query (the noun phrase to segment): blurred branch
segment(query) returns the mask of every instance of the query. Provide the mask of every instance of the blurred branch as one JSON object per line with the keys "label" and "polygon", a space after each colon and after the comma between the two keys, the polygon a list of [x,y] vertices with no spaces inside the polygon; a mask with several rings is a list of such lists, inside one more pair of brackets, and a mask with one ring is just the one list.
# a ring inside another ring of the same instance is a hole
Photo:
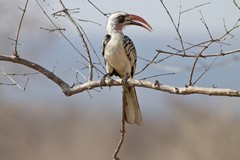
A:
{"label": "blurred branch", "polygon": [[240,10],[240,6],[237,4],[236,0],[233,0],[235,6]]}
{"label": "blurred branch", "polygon": [[0,83],[1,84],[6,85],[10,85],[14,86],[14,85],[21,89],[21,90],[25,90],[29,79],[28,77],[27,80],[24,86],[25,87],[22,87],[8,74],[1,70],[0,69],[0,73],[1,73],[9,79],[12,83]]}

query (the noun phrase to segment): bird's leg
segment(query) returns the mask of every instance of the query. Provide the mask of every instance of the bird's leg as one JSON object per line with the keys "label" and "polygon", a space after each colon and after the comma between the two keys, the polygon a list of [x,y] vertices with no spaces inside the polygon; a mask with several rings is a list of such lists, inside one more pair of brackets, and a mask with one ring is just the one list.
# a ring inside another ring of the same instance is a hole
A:
{"label": "bird's leg", "polygon": [[101,86],[105,85],[106,83],[105,84],[106,77],[110,77],[110,74],[108,73],[104,75],[101,80]]}
{"label": "bird's leg", "polygon": [[127,82],[129,78],[129,73],[125,73],[127,74],[122,78],[122,84],[127,84]]}

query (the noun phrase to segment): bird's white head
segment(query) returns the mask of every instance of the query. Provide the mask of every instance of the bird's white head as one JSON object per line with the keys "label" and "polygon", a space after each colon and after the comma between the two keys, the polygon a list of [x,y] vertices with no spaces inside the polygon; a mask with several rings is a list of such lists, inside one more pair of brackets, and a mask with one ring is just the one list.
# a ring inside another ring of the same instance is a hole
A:
{"label": "bird's white head", "polygon": [[152,27],[141,17],[133,14],[129,14],[121,11],[117,12],[116,12],[111,15],[110,16],[108,20],[107,26],[107,30],[108,34],[110,34],[114,31],[122,31],[123,28],[130,25],[136,25],[144,28],[150,31],[152,31]]}

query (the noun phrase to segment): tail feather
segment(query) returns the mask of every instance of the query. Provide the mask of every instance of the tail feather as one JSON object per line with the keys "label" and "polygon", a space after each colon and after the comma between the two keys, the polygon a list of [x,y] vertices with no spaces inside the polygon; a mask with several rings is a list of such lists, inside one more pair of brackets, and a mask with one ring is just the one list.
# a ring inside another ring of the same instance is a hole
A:
{"label": "tail feather", "polygon": [[127,123],[131,123],[131,124],[135,123],[140,126],[142,123],[142,118],[140,109],[137,97],[136,91],[134,87],[123,87],[123,99],[125,103],[124,106],[125,118]]}

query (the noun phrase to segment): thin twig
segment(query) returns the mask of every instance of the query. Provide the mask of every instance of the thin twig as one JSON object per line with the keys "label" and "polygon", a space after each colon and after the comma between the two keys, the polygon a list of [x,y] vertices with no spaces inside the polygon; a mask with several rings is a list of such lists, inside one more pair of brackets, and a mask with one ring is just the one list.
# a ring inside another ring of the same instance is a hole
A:
{"label": "thin twig", "polygon": [[[182,37],[179,30],[179,26],[176,25],[174,21],[172,16],[171,15],[169,11],[165,5],[163,1],[164,0],[160,0],[161,3],[168,15],[175,29],[180,40],[180,42],[184,55],[185,53],[185,51],[183,42]],[[179,24],[180,26],[180,22],[179,20]]]}
{"label": "thin twig", "polygon": [[105,13],[98,8],[98,7],[89,0],[88,1],[89,3],[102,14],[107,17],[108,17],[109,13]]}
{"label": "thin twig", "polygon": [[210,41],[198,54],[196,57],[192,67],[192,69],[190,73],[188,86],[192,86],[193,85],[192,80],[195,68],[196,68],[196,65],[198,60],[202,55],[202,54],[213,42],[214,41]]}
{"label": "thin twig", "polygon": [[160,53],[161,52],[158,52],[149,63],[145,65],[146,66],[141,69],[141,70],[134,74],[136,75],[142,72],[151,64],[152,64],[153,61],[157,58]]}
{"label": "thin twig", "polygon": [[193,75],[197,62],[200,57],[202,57],[203,52],[211,45],[215,42],[217,42],[221,41],[224,37],[228,35],[234,30],[240,26],[236,24],[238,24],[237,22],[230,30],[226,31],[227,32],[218,38],[217,39],[213,39],[210,41],[209,42],[201,51],[199,51],[198,55],[196,57],[192,67],[191,73],[190,73],[188,86],[191,86],[193,84],[192,81]]}
{"label": "thin twig", "polygon": [[[236,49],[236,50],[221,52],[220,54],[218,53],[211,53],[202,55],[198,58],[204,58],[213,57],[220,56],[224,56],[236,53],[240,53],[240,49]],[[183,57],[190,58],[196,58],[197,56],[198,55],[186,54],[186,55],[178,53],[168,52],[170,51],[157,50],[157,52],[158,52],[171,55]]]}
{"label": "thin twig", "polygon": [[34,72],[32,73],[6,73],[10,76],[25,76],[32,75],[39,74],[39,72]]}
{"label": "thin twig", "polygon": [[206,2],[206,3],[201,4],[193,7],[185,10],[180,13],[182,14],[186,12],[190,11],[197,8],[210,4],[210,2]]}
{"label": "thin twig", "polygon": [[12,57],[10,56],[6,56],[0,55],[0,61],[12,62],[15,63],[20,64],[24,66],[28,67],[37,71],[44,75],[57,84],[58,84],[58,86],[64,91],[62,92],[66,92],[69,88],[72,88],[69,85],[60,78],[50,71],[39,65],[38,64],[27,60],[19,57],[19,58]]}
{"label": "thin twig", "polygon": [[101,24],[91,20],[81,19],[77,19],[78,21],[87,22],[85,23],[89,22],[95,24],[99,26],[101,26]]}
{"label": "thin twig", "polygon": [[121,124],[121,128],[120,133],[121,133],[119,142],[115,151],[114,152],[113,156],[113,160],[121,160],[118,158],[118,154],[121,148],[124,141],[125,133],[126,133],[125,124],[125,112],[126,100],[125,96],[126,92],[125,88],[127,87],[123,87],[123,89],[122,93],[123,91],[122,95],[123,93],[122,98],[122,109]]}
{"label": "thin twig", "polygon": [[175,75],[175,73],[166,73],[162,74],[159,74],[147,77],[139,79],[140,80],[146,80],[152,78],[159,77],[160,76],[171,75]]}
{"label": "thin twig", "polygon": [[67,31],[66,30],[65,28],[59,28],[55,29],[57,28],[52,29],[44,28],[45,27],[40,27],[40,29],[45,30],[51,33],[52,32],[61,31],[59,30],[63,31]]}
{"label": "thin twig", "polygon": [[240,10],[240,6],[237,4],[235,0],[233,0],[234,3],[236,7]]}
{"label": "thin twig", "polygon": [[[73,48],[77,53],[79,53],[80,56],[89,63],[89,61],[79,50],[67,37],[62,31],[63,30],[59,30],[59,32],[63,37]],[[58,28],[58,27],[48,15],[41,5],[38,1],[39,0],[36,0],[36,1],[38,5],[45,15],[54,26],[57,30]],[[92,65],[97,71],[103,75],[105,75],[105,73],[99,69],[92,63]]]}
{"label": "thin twig", "polygon": [[199,11],[201,15],[201,20],[205,27],[209,35],[211,40],[213,40],[213,38],[210,31],[208,26],[203,15],[201,11]]}
{"label": "thin twig", "polygon": [[15,42],[14,53],[13,53],[15,57],[19,57],[17,49],[18,45],[19,38],[20,32],[22,25],[23,20],[25,15],[28,3],[28,0],[26,0],[26,2],[24,8],[24,9],[19,8],[23,11],[21,12],[23,12],[20,20],[20,24],[19,22],[17,33]]}
{"label": "thin twig", "polygon": [[[195,81],[194,83],[193,81],[193,85],[195,85],[203,76],[212,66],[219,56],[216,56],[211,63],[205,70]],[[220,53],[217,55],[221,55],[221,51]]]}
{"label": "thin twig", "polygon": [[[22,90],[24,90],[26,89],[22,87],[12,78],[10,78],[12,77],[5,72],[1,70],[0,71],[1,73],[9,79],[12,83],[12,85],[15,85]],[[26,86],[26,85],[25,84],[25,86]]]}
{"label": "thin twig", "polygon": [[16,84],[14,83],[4,83],[0,82],[0,85],[11,86],[16,86]]}
{"label": "thin twig", "polygon": [[59,28],[48,15],[41,5],[38,1],[39,0],[36,0],[36,1],[38,5],[45,15],[54,26],[57,30],[58,29],[59,32],[64,38],[74,49],[75,50],[80,54],[82,58],[88,62],[88,60],[77,48],[66,36],[62,31],[60,28],[59,30]]}
{"label": "thin twig", "polygon": [[[105,72],[105,70],[104,66],[99,57],[94,48],[87,35],[85,31],[83,30],[82,30],[84,35],[86,38],[86,39],[88,42],[95,56],[96,56],[99,63],[104,70]],[[79,24],[78,25],[81,27]],[[92,65],[93,65],[93,64],[92,63]]]}
{"label": "thin twig", "polygon": [[182,11],[182,5],[181,0],[179,0],[180,4],[179,5],[179,9],[178,20],[177,27],[178,31],[180,28],[181,14],[182,14],[181,9]]}
{"label": "thin twig", "polygon": [[70,21],[76,29],[78,33],[80,38],[81,38],[83,44],[83,48],[84,47],[88,62],[89,71],[89,75],[88,80],[91,81],[93,77],[93,66],[90,53],[88,47],[87,43],[86,42],[83,34],[81,30],[83,30],[83,28],[74,21],[74,20],[68,11],[68,9],[67,9],[62,1],[63,0],[59,0],[61,5],[62,5],[63,9],[62,12],[65,13],[65,14]]}

